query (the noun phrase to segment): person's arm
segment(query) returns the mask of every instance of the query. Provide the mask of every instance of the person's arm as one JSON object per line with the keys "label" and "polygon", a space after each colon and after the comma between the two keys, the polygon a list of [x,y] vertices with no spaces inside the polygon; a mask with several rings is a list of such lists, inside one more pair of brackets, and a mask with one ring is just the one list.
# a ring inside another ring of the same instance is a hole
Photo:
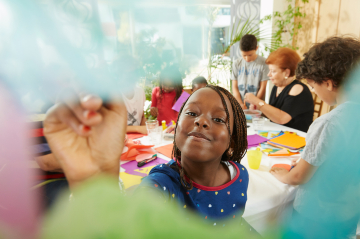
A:
{"label": "person's arm", "polygon": [[242,108],[245,109],[246,109],[246,105],[244,103],[241,99],[241,97],[238,87],[238,81],[236,80],[232,80],[232,88],[233,94],[235,98],[239,103]]}
{"label": "person's arm", "polygon": [[[245,96],[245,102],[247,102],[256,106],[258,110],[259,110],[267,117],[272,121],[275,123],[280,124],[285,124],[289,122],[292,118],[289,114],[275,107],[265,103],[263,100],[261,100],[251,93],[247,93]],[[261,106],[259,103],[265,104]]]}
{"label": "person's arm", "polygon": [[[259,110],[267,117],[272,121],[275,123],[281,124],[283,125],[289,122],[292,118],[292,116],[288,113],[280,109],[265,103],[263,100],[261,100],[252,94],[250,93],[245,94],[246,102],[256,105]],[[300,94],[303,90],[303,86],[299,84],[297,84],[293,86],[289,92],[289,96],[296,96]],[[289,104],[286,106],[297,107],[297,105],[293,105],[292,106],[290,101]],[[258,103],[262,102],[263,106],[262,106]],[[290,108],[288,112],[292,111],[291,110]],[[292,99],[287,99],[290,100]]]}
{"label": "person's arm", "polygon": [[260,87],[256,96],[257,96],[257,98],[264,100],[265,98],[265,93],[266,89],[267,81],[261,81],[260,83]]}
{"label": "person's arm", "polygon": [[299,162],[294,168],[289,171],[283,168],[271,168],[270,173],[274,175],[278,180],[286,184],[294,185],[298,185],[306,183],[311,179],[317,169],[317,167],[313,166],[301,158]]}
{"label": "person's arm", "polygon": [[145,125],[145,121],[146,121],[144,113],[143,113],[141,121],[140,126],[127,126],[126,132],[128,133],[132,132],[144,134],[147,134],[147,130]]}
{"label": "person's arm", "polygon": [[60,164],[56,159],[52,153],[50,154],[34,157],[38,165],[43,171],[56,172],[63,172],[63,171]]}
{"label": "person's arm", "polygon": [[144,114],[143,112],[142,119],[140,125],[141,126],[145,126],[146,124],[145,125],[146,119]]}
{"label": "person's arm", "polygon": [[[147,134],[147,130],[145,125],[139,125],[141,126],[127,126],[126,131],[128,133],[132,132],[135,133]],[[145,124],[145,122],[143,123]]]}

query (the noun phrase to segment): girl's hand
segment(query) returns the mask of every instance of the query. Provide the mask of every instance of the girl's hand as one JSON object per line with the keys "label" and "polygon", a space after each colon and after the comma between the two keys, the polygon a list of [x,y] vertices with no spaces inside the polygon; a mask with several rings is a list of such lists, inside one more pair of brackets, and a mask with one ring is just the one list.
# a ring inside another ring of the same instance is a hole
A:
{"label": "girl's hand", "polygon": [[244,103],[246,102],[251,104],[256,105],[259,103],[260,99],[257,98],[254,94],[250,93],[246,93],[244,97]]}
{"label": "girl's hand", "polygon": [[256,110],[256,106],[252,104],[250,104],[249,109],[252,110]]}
{"label": "girl's hand", "polygon": [[157,117],[158,113],[158,108],[156,107],[151,107],[150,109],[150,113],[153,117]]}
{"label": "girl's hand", "polygon": [[285,175],[289,173],[290,172],[285,169],[286,168],[275,167],[273,168],[271,168],[270,173],[276,177],[279,181],[283,181],[282,179]]}
{"label": "girl's hand", "polygon": [[298,163],[298,158],[294,158],[296,159],[292,159],[291,164],[291,166],[295,167]]}
{"label": "girl's hand", "polygon": [[125,105],[119,100],[115,100],[105,105],[99,97],[88,95],[84,95],[80,96],[74,92],[67,92],[66,97],[62,98],[62,102],[58,103],[49,110],[44,121],[44,134],[55,157],[58,161],[66,176],[71,187],[91,177],[100,173],[107,173],[112,175],[117,179],[119,172],[119,161],[123,149],[127,122],[127,111]]}

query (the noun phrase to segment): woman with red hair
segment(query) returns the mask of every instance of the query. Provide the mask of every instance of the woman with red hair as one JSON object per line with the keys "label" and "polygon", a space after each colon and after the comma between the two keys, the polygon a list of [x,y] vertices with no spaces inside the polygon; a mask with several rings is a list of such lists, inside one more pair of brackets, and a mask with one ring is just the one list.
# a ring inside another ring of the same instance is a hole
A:
{"label": "woman with red hair", "polygon": [[287,48],[280,48],[270,54],[266,61],[269,67],[269,73],[268,75],[274,86],[270,95],[269,104],[250,93],[245,94],[245,101],[256,106],[259,110],[273,122],[306,132],[311,124],[313,119],[314,107],[312,95],[308,87],[296,79],[295,72],[297,65],[301,60],[298,54],[294,50]]}

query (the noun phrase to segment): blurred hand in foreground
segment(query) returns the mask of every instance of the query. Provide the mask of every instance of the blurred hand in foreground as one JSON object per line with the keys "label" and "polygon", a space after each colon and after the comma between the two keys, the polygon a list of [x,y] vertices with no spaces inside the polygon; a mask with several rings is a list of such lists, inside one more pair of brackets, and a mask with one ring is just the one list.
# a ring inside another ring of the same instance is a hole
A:
{"label": "blurred hand in foreground", "polygon": [[44,124],[44,134],[48,141],[50,147],[64,172],[71,187],[91,177],[101,173],[107,173],[118,179],[119,171],[119,161],[123,149],[127,123],[127,110],[121,99],[114,99],[109,102],[104,104],[101,98],[92,95],[80,94],[73,92],[67,92],[60,97],[60,101],[48,111]]}

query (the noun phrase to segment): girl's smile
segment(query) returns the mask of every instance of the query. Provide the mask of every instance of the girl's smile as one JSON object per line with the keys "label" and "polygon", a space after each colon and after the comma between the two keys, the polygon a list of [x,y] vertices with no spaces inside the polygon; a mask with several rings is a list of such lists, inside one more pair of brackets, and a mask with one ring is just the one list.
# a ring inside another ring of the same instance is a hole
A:
{"label": "girl's smile", "polygon": [[198,141],[204,142],[211,141],[207,136],[201,133],[195,131],[191,132],[187,135],[193,139],[193,140]]}

